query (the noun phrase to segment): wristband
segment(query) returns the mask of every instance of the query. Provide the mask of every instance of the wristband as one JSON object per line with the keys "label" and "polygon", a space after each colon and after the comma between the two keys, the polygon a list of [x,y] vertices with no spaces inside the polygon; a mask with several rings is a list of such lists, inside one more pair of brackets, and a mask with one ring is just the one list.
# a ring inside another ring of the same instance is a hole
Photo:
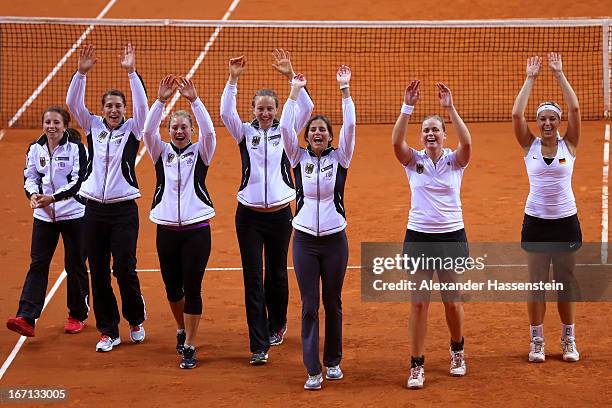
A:
{"label": "wristband", "polygon": [[414,106],[410,105],[408,105],[404,103],[402,106],[401,111],[401,113],[407,115],[411,115],[414,109]]}
{"label": "wristband", "polygon": [[340,85],[339,89],[341,90],[349,88],[349,84],[348,83],[346,84]]}

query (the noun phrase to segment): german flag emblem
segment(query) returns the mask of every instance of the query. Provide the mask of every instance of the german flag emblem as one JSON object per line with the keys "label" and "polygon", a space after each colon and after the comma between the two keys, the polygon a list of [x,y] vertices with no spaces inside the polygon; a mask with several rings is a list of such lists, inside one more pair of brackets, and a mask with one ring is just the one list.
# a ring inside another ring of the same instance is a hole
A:
{"label": "german flag emblem", "polygon": [[559,161],[560,164],[562,165],[566,164],[566,159],[564,158],[560,158]]}

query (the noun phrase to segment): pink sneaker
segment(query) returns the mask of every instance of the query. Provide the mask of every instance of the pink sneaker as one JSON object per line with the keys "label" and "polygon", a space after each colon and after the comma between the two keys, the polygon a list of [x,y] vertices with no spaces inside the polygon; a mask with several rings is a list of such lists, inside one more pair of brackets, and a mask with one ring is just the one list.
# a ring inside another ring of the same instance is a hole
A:
{"label": "pink sneaker", "polygon": [[9,318],[6,324],[7,328],[23,336],[30,337],[34,337],[35,335],[34,327],[27,322],[23,317],[18,316],[14,318]]}
{"label": "pink sneaker", "polygon": [[86,325],[85,321],[80,321],[70,316],[69,315],[67,321],[65,324],[64,329],[66,333],[72,334],[76,334],[80,332],[84,329]]}

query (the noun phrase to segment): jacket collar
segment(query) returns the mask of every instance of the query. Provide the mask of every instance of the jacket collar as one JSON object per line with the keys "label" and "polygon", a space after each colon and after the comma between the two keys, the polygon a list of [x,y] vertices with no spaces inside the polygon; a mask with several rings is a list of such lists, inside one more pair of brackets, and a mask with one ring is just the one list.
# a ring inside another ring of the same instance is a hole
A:
{"label": "jacket collar", "polygon": [[[124,116],[119,124],[116,128],[112,129],[113,131],[116,130],[120,129],[126,121],[125,116]],[[103,122],[107,129],[110,130],[111,130],[105,118],[103,118]]]}
{"label": "jacket collar", "polygon": [[[43,133],[37,140],[37,143],[42,146],[46,145],[48,141],[48,139],[47,135]],[[68,135],[67,131],[65,131],[62,136],[62,137],[59,142],[58,146],[65,145],[68,141]]]}
{"label": "jacket collar", "polygon": [[[253,119],[251,123],[250,123],[252,127],[257,128],[255,129],[260,129],[258,120],[257,119]],[[272,124],[270,128],[275,128],[279,126],[279,121],[276,119],[274,119]]]}
{"label": "jacket collar", "polygon": [[172,148],[176,153],[180,155],[181,154],[187,150],[192,144],[192,142],[188,142],[190,143],[184,147],[185,148],[180,149],[172,143],[172,141],[171,140],[170,144]]}
{"label": "jacket collar", "polygon": [[[329,154],[334,150],[332,146],[328,146],[321,154],[321,157],[323,157]],[[310,156],[313,157],[317,157],[317,156],[312,150],[311,146],[309,144],[307,147],[307,150]]]}

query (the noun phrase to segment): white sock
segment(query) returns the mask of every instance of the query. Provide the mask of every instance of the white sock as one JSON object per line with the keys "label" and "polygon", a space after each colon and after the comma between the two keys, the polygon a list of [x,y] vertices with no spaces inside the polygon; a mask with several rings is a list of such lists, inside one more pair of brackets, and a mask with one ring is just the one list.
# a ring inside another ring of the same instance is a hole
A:
{"label": "white sock", "polygon": [[543,329],[544,330],[543,324],[535,326],[531,325],[530,324],[530,329],[531,339],[533,339],[536,337],[540,337],[538,338],[544,339]]}
{"label": "white sock", "polygon": [[575,337],[575,325],[573,324],[570,325],[562,324],[562,339],[565,339],[569,337]]}

